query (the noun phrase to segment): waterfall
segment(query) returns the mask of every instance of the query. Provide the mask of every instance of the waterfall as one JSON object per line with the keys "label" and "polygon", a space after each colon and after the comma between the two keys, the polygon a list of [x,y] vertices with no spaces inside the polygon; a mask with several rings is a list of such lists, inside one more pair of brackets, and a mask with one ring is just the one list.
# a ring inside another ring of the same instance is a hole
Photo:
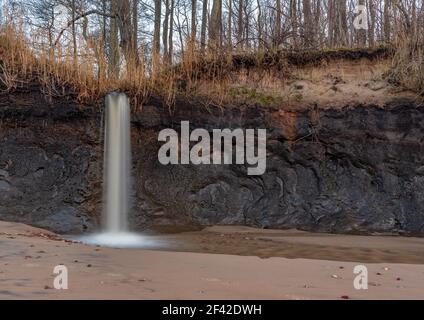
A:
{"label": "waterfall", "polygon": [[128,231],[128,211],[130,200],[130,175],[131,153],[130,124],[130,110],[128,98],[125,94],[119,93],[111,93],[106,96],[106,106],[104,144],[103,202],[104,204],[103,213],[103,227],[104,231],[112,233],[124,232]]}
{"label": "waterfall", "polygon": [[158,241],[137,233],[133,233],[129,232],[128,213],[130,206],[131,176],[131,146],[130,123],[130,110],[129,101],[126,95],[121,93],[111,93],[106,96],[105,102],[106,106],[104,121],[104,156],[103,179],[103,197],[102,228],[101,232],[77,237],[78,240],[90,245],[98,245],[117,248],[153,248],[158,245]]}

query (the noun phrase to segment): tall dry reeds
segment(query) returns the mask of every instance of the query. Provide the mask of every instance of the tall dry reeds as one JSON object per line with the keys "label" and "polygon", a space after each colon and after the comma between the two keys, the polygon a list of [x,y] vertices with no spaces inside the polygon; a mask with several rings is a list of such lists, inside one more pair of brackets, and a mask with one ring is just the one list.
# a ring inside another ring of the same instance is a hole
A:
{"label": "tall dry reeds", "polygon": [[81,50],[80,56],[76,62],[70,49],[55,47],[35,51],[24,35],[13,27],[7,26],[0,29],[0,82],[5,91],[18,87],[22,87],[35,80],[39,82],[44,93],[51,96],[74,95],[76,99],[85,102],[91,102],[103,97],[108,91],[117,90],[127,92],[132,96],[141,99],[149,94],[152,84],[146,75],[145,64],[143,57],[126,62],[118,77],[108,75],[106,58],[101,45],[93,40],[88,42],[86,47]]}
{"label": "tall dry reeds", "polygon": [[416,36],[417,37],[412,37],[406,38],[398,43],[392,62],[391,68],[389,72],[389,77],[391,81],[407,89],[417,92],[420,96],[424,96],[424,38]]}

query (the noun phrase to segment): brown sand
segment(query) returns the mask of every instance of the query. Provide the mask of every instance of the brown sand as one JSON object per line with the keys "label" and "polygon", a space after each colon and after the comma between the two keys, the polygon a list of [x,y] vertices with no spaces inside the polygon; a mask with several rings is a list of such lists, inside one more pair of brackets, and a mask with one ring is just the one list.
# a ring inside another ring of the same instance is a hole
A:
{"label": "brown sand", "polygon": [[[416,100],[418,95],[390,84],[385,76],[390,67],[389,60],[370,61],[366,58],[356,61],[336,61],[318,66],[294,68],[292,76],[288,79],[281,79],[268,73],[242,72],[237,76],[233,75],[234,88],[249,88],[260,93],[282,98],[282,108],[287,108],[291,110],[303,109],[307,106],[316,104],[320,109],[351,107],[359,105],[370,105],[383,106],[395,99],[403,99]],[[211,84],[207,81],[203,90],[207,93],[211,91]]]}
{"label": "brown sand", "polygon": [[[369,273],[369,289],[358,291],[353,288],[353,268],[357,262],[342,262],[312,259],[291,259],[276,257],[264,259],[254,256],[243,256],[219,254],[102,248],[64,241],[52,233],[20,224],[0,222],[0,298],[5,299],[164,299],[338,299],[345,295],[352,299],[376,299],[403,298],[424,299],[424,268],[420,264],[366,263]],[[177,244],[195,247],[190,241],[205,240],[209,239],[207,246],[224,249],[237,244],[239,252],[248,242],[248,238],[257,235],[273,247],[292,245],[292,250],[298,256],[311,254],[312,248],[300,249],[318,241],[329,252],[334,248],[345,248],[347,257],[351,248],[377,250],[394,250],[400,253],[404,252],[406,261],[419,252],[419,248],[424,245],[424,239],[410,238],[334,236],[310,234],[292,231],[258,230],[247,228],[236,228],[214,227],[201,232],[166,236],[167,240],[176,239]],[[53,267],[63,263],[69,270],[69,290],[53,290]],[[213,243],[214,237],[223,238],[235,236],[228,245]],[[243,235],[244,242],[237,241]],[[380,262],[386,258],[382,254]],[[378,253],[371,250],[370,255]]]}

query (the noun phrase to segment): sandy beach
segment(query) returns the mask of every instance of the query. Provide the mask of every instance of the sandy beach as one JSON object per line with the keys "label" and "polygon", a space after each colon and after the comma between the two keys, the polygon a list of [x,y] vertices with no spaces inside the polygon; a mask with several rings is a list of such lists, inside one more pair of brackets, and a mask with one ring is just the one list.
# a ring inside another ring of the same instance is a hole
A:
{"label": "sandy beach", "polygon": [[[418,238],[348,236],[310,234],[297,231],[259,230],[242,227],[212,227],[202,231],[158,236],[166,242],[174,242],[174,246],[157,250],[133,249],[117,249],[86,245],[70,241],[48,231],[16,223],[0,222],[0,299],[7,299],[424,299],[424,269],[420,250],[424,245],[424,239]],[[368,268],[369,290],[355,290],[353,286],[353,267],[362,263]],[[68,268],[69,290],[58,290],[53,288],[54,266],[64,264]],[[349,255],[355,251],[358,257],[369,255],[369,259],[347,262]],[[268,243],[272,251],[261,250],[262,242]],[[328,256],[333,254],[333,260],[318,259],[319,255]],[[251,238],[255,245],[244,245]],[[279,246],[280,252],[271,257]],[[212,240],[218,238],[223,239],[220,243]],[[209,243],[197,242],[200,238]]]}

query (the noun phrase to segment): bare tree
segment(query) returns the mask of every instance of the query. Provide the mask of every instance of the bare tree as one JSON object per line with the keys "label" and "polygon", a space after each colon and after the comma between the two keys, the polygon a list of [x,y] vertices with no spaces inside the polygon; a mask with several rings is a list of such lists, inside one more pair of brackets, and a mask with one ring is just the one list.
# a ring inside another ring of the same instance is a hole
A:
{"label": "bare tree", "polygon": [[[194,54],[197,43],[203,53],[207,44],[212,51],[225,50],[230,51],[234,49],[244,51],[272,48],[302,49],[327,47],[332,48],[350,46],[371,47],[383,43],[392,43],[409,36],[421,36],[424,32],[424,4],[418,0],[205,0],[199,2],[195,0],[31,0],[24,6],[22,0],[7,1],[8,12],[16,12],[17,6],[23,6],[28,10],[29,16],[17,13],[7,14],[8,19],[14,23],[27,19],[28,28],[36,35],[34,45],[36,49],[50,54],[52,58],[56,56],[60,59],[70,57],[76,66],[80,65],[83,56],[93,54],[96,60],[106,60],[102,69],[107,69],[109,77],[118,77],[122,66],[140,65],[139,56],[144,61],[151,61],[153,72],[160,71],[160,64],[178,63],[189,49]],[[369,30],[355,30],[353,21],[355,17],[354,10],[357,3],[366,6],[368,12],[367,19]],[[127,63],[121,64],[122,58]],[[152,44],[147,46],[138,43]],[[161,49],[164,55],[161,60]]]}
{"label": "bare tree", "polygon": [[383,19],[384,33],[384,39],[386,43],[389,43],[391,40],[391,27],[390,14],[391,0],[388,0],[384,1],[384,15]]}
{"label": "bare tree", "polygon": [[118,19],[116,14],[118,10],[118,0],[111,0],[110,5],[110,12],[112,16],[110,19],[110,30],[108,42],[109,48],[109,75],[115,77],[119,77],[119,65],[120,61],[119,40]]}
{"label": "bare tree", "polygon": [[303,30],[304,47],[306,48],[310,48],[313,44],[314,32],[313,25],[311,4],[310,0],[303,0],[303,23],[304,27]]}
{"label": "bare tree", "polygon": [[222,0],[213,0],[213,4],[212,9],[210,22],[209,29],[209,44],[211,48],[215,50],[216,49],[220,47],[221,47],[221,34],[222,12]]}
{"label": "bare tree", "polygon": [[154,28],[153,39],[152,56],[152,60],[154,73],[158,70],[160,61],[160,40],[161,18],[161,1],[159,0],[154,0]]}
{"label": "bare tree", "polygon": [[201,51],[204,51],[206,44],[206,32],[207,26],[208,8],[208,0],[203,0],[202,12],[201,29],[201,36],[200,41],[201,47]]}
{"label": "bare tree", "polygon": [[196,40],[196,21],[197,9],[196,0],[191,0],[191,23],[190,38],[191,44],[193,47],[194,49],[194,45]]}
{"label": "bare tree", "polygon": [[169,26],[170,12],[170,0],[165,0],[165,14],[163,24],[163,33],[162,37],[163,47],[163,51],[164,61],[167,62],[169,53],[168,50],[169,50],[168,43],[169,40],[168,35],[169,29],[168,31]]}

